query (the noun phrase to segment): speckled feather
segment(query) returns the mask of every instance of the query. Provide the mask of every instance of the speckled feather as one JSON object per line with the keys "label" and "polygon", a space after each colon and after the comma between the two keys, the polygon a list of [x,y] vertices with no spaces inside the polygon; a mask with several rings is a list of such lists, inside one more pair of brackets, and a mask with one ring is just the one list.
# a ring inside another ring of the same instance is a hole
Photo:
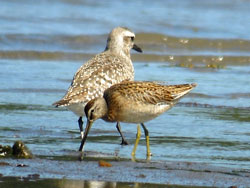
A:
{"label": "speckled feather", "polygon": [[104,91],[108,88],[113,85],[121,82],[125,80],[134,80],[134,70],[132,62],[130,58],[130,50],[133,46],[133,41],[129,41],[127,37],[133,38],[135,35],[131,31],[126,28],[121,28],[116,28],[110,33],[105,51],[97,55],[81,66],[75,74],[70,87],[65,95],[61,100],[54,103],[53,105],[58,106],[65,106],[80,116],[84,116],[84,107],[89,100],[102,96]]}
{"label": "speckled feather", "polygon": [[63,105],[67,106],[73,103],[78,103],[80,102],[85,103],[94,98],[101,96],[106,88],[108,88],[114,84],[118,83],[124,80],[134,80],[134,71],[133,67],[132,62],[124,63],[128,60],[121,57],[112,56],[109,51],[100,54],[96,56],[92,59],[82,66],[80,68],[75,75],[71,85],[68,90],[68,91],[61,101],[57,102],[58,106]]}

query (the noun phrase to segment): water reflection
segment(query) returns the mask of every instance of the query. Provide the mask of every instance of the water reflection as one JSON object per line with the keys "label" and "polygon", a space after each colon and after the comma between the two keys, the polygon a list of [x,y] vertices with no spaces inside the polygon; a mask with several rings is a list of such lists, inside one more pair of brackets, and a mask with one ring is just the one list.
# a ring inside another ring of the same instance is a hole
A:
{"label": "water reflection", "polygon": [[117,183],[115,182],[111,182],[95,181],[82,181],[72,180],[68,180],[64,179],[66,180],[58,180],[58,181],[54,183],[57,184],[58,188],[115,188],[120,187],[122,186],[117,186]]}
{"label": "water reflection", "polygon": [[[125,188],[129,187],[134,188],[153,188],[157,187],[159,188],[163,188],[174,187],[170,185],[153,184],[147,183],[130,183],[116,182],[94,181],[77,180],[61,179],[38,179],[28,178],[32,176],[30,176],[26,178],[22,177],[23,178],[17,177],[0,177],[0,187],[13,188],[17,187],[22,188],[32,187],[41,188],[45,188],[43,187],[50,188]],[[180,188],[185,186],[181,186],[175,185],[176,188],[180,187]],[[188,185],[184,187],[188,188]]]}

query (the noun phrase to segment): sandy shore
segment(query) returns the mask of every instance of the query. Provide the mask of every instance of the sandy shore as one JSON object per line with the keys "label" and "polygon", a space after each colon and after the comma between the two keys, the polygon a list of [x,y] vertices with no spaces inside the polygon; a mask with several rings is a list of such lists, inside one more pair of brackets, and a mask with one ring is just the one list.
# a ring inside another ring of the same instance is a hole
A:
{"label": "sandy shore", "polygon": [[[49,178],[55,181],[63,178],[66,184],[67,180],[77,182],[80,186],[85,181],[100,181],[105,183],[110,182],[124,182],[122,183],[115,183],[115,186],[110,187],[125,187],[124,183],[128,185],[133,185],[138,183],[137,188],[140,184],[148,183],[149,188],[151,184],[172,185],[185,186],[192,187],[196,186],[209,187],[228,187],[232,186],[241,187],[250,187],[250,171],[244,171],[237,169],[212,166],[208,164],[200,163],[181,162],[163,161],[165,162],[150,161],[150,162],[142,160],[134,162],[128,160],[100,158],[89,158],[79,161],[75,158],[75,160],[68,160],[62,159],[58,160],[45,158],[37,158],[33,159],[0,159],[0,186],[6,184],[10,179],[6,177],[19,177],[11,180],[12,183],[20,181],[20,177],[24,179],[28,182],[31,180],[39,180],[40,184],[44,180]],[[106,161],[108,165],[104,164],[105,165],[100,164],[101,159],[102,160]],[[61,180],[59,184],[63,184]]]}

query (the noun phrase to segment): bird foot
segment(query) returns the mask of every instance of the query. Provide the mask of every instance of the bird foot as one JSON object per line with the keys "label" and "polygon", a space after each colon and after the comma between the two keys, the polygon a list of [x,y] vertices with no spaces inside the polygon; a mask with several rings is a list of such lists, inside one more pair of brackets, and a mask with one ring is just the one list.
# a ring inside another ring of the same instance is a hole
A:
{"label": "bird foot", "polygon": [[147,157],[149,157],[153,156],[153,155],[150,151],[148,154],[147,152]]}
{"label": "bird foot", "polygon": [[121,145],[128,145],[128,142],[126,140],[122,140]]}
{"label": "bird foot", "polygon": [[84,154],[81,150],[79,153],[78,159],[79,161],[83,161],[85,155]]}

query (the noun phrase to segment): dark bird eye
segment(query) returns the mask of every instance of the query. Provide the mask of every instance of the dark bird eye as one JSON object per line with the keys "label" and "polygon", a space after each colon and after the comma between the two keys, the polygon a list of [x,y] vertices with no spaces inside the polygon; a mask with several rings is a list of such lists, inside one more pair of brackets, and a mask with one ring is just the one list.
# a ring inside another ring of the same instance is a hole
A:
{"label": "dark bird eye", "polygon": [[131,37],[131,41],[134,41],[134,37]]}

